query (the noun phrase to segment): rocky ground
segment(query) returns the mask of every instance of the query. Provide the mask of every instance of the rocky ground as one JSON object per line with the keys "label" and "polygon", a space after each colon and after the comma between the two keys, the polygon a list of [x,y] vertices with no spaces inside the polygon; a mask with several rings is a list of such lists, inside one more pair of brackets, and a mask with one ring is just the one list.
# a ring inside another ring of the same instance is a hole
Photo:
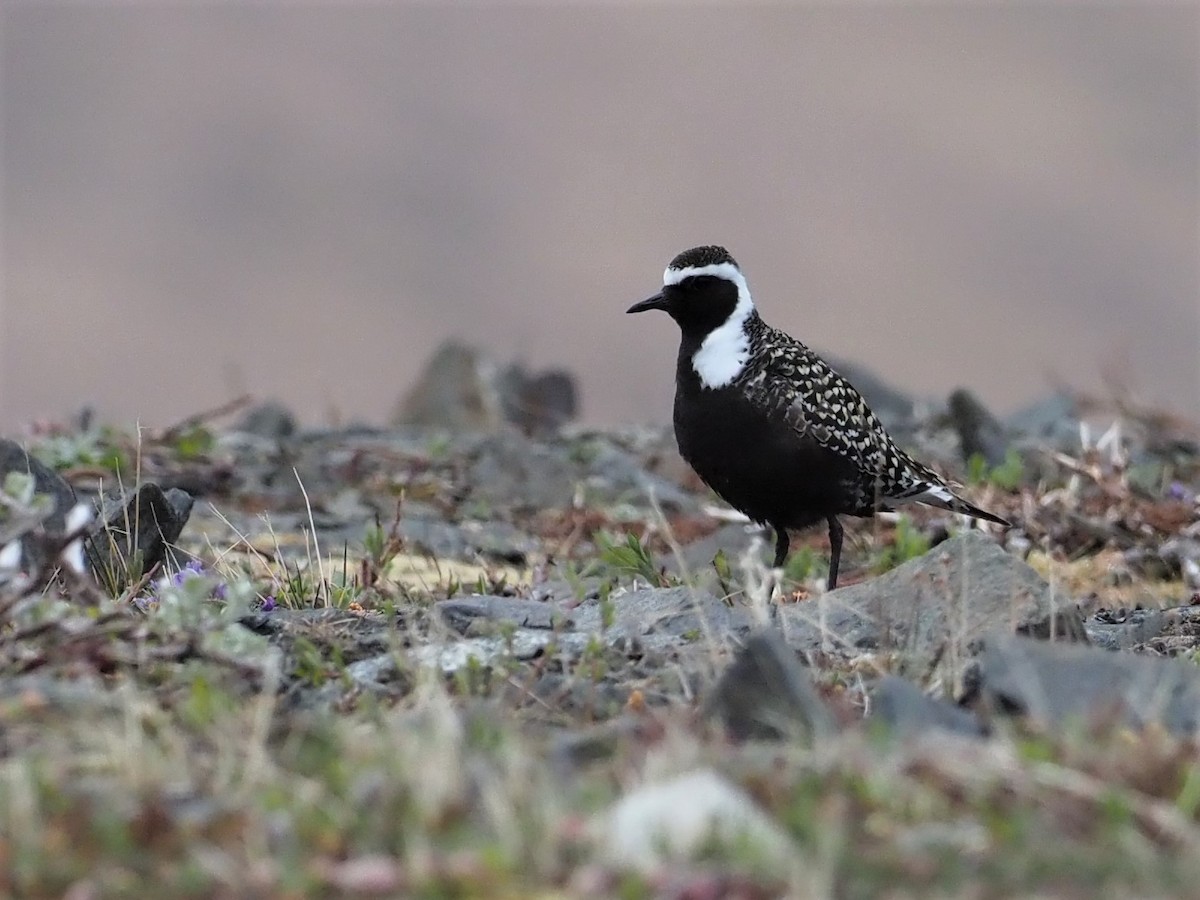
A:
{"label": "rocky ground", "polygon": [[964,392],[928,409],[878,385],[873,401],[909,447],[966,483],[971,498],[1018,523],[1007,533],[924,507],[848,524],[841,589],[822,591],[829,547],[820,531],[798,536],[780,584],[766,567],[771,542],[704,491],[677,456],[668,432],[643,428],[599,433],[561,427],[563,415],[492,420],[455,411],[444,424],[424,397],[421,424],[303,431],[281,407],[235,404],[154,432],[47,422],[0,446],[0,881],[9,896],[650,896],[689,897],[1170,896],[1191,894],[1200,872],[1200,667],[1200,448],[1187,425],[1131,408],[1097,409],[1060,396],[1002,423]]}

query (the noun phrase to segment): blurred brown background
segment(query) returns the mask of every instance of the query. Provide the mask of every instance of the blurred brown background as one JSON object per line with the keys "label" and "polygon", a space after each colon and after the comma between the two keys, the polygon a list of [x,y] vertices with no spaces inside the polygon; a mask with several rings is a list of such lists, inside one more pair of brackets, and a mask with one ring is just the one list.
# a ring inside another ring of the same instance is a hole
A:
{"label": "blurred brown background", "polygon": [[1102,393],[1106,373],[1147,401],[1200,416],[1200,6],[1097,6],[1040,4],[980,9],[949,6],[509,6],[387,5],[155,7],[10,4],[2,9],[3,288],[0,429],[93,403],[105,419],[161,425],[245,391],[284,399],[308,421],[384,420],[438,342],[452,335],[484,345],[500,360],[569,367],[579,375],[585,421],[668,419],[677,332],[666,318],[625,318],[624,308],[656,289],[668,258],[693,243],[724,242],[745,266],[763,316],[821,350],[868,365],[900,388],[926,395],[968,385],[1002,413],[1041,395],[1056,381]]}

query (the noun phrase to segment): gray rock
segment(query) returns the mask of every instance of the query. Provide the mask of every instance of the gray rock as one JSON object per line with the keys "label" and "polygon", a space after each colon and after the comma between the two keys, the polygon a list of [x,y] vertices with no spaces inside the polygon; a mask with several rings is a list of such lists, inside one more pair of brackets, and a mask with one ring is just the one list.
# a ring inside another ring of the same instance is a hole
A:
{"label": "gray rock", "polygon": [[596,443],[594,456],[586,462],[582,473],[585,486],[591,495],[604,502],[627,502],[640,508],[648,507],[651,493],[661,508],[667,511],[691,511],[700,508],[696,497],[680,488],[674,481],[649,473],[643,460],[633,454],[606,441]]}
{"label": "gray rock", "polygon": [[1166,611],[1154,609],[1138,609],[1134,610],[1106,611],[1089,617],[1084,624],[1090,642],[1099,648],[1107,650],[1130,650],[1145,644],[1162,634],[1169,621]]}
{"label": "gray rock", "polygon": [[392,653],[387,653],[357,661],[346,666],[345,672],[350,681],[358,687],[366,689],[376,689],[386,683],[395,679],[399,673],[395,657]]}
{"label": "gray rock", "polygon": [[[255,633],[274,637],[291,634],[307,636],[317,632],[335,629],[340,632],[368,636],[378,633],[380,648],[389,648],[388,637],[391,626],[385,617],[378,615],[365,615],[333,607],[315,607],[299,608],[277,607],[269,612],[253,611],[239,618],[239,624]],[[370,638],[356,640],[359,645],[367,643]]]}
{"label": "gray rock", "polygon": [[[730,606],[709,593],[684,587],[632,591],[610,598],[612,621],[608,631],[630,637],[659,635],[675,639],[712,641],[722,645],[728,638],[746,635],[752,626],[752,617],[747,609]],[[604,630],[602,604],[597,600],[587,600],[577,606],[573,613],[576,630],[594,635]]]}
{"label": "gray rock", "polygon": [[1153,550],[1146,548],[1136,548],[1126,552],[1125,557],[1128,564],[1145,577],[1155,577],[1167,579],[1181,578],[1189,589],[1200,589],[1200,537],[1179,534],[1169,538]]}
{"label": "gray rock", "polygon": [[184,491],[174,488],[165,492],[154,482],[146,482],[131,496],[115,493],[104,500],[94,527],[84,545],[86,557],[98,582],[115,594],[120,593],[133,577],[139,577],[168,558],[188,519],[193,503],[192,497]]}
{"label": "gray rock", "polygon": [[581,496],[587,505],[610,506],[621,503],[644,509],[648,507],[651,492],[665,510],[698,509],[697,499],[669,481],[647,473],[638,458],[606,441],[597,440],[575,445],[534,441],[515,431],[505,431],[484,437],[475,449],[465,481],[470,487],[470,499],[488,507],[509,508],[529,511],[573,507]]}
{"label": "gray rock", "polygon": [[[583,720],[600,721],[620,715],[628,701],[631,689],[630,681],[611,673],[596,679],[549,671],[544,671],[536,680],[529,690],[543,708],[553,710],[559,714],[568,714]],[[576,656],[581,648],[577,644],[573,651]]]}
{"label": "gray rock", "polygon": [[19,443],[6,439],[0,439],[0,484],[10,473],[17,472],[32,475],[36,493],[48,495],[52,501],[52,509],[42,524],[48,533],[61,535],[65,528],[66,514],[76,502],[76,496],[72,487],[56,472],[29,454]]}
{"label": "gray rock", "polygon": [[1068,394],[1059,392],[1036,402],[1009,417],[1005,424],[1010,431],[1039,441],[1059,450],[1078,450],[1079,444],[1080,409],[1076,400]]}
{"label": "gray rock", "polygon": [[535,600],[550,603],[575,605],[588,599],[599,600],[602,586],[606,583],[604,578],[596,575],[580,576],[577,580],[559,579],[555,578],[533,584],[530,590],[530,597]]}
{"label": "gray rock", "polygon": [[460,524],[454,524],[434,519],[405,516],[399,523],[398,532],[412,549],[440,558],[472,559],[477,556],[522,565],[537,549],[537,541],[510,524],[502,521],[470,521]]}
{"label": "gray rock", "polygon": [[392,423],[398,425],[408,424],[461,429],[489,430],[498,427],[504,420],[498,383],[499,371],[478,349],[456,341],[447,341],[438,348],[394,414]]}
{"label": "gray rock", "polygon": [[1009,443],[1004,427],[971,392],[959,388],[951,393],[948,399],[948,421],[958,435],[962,462],[966,462],[978,453],[992,467],[1004,462]]}
{"label": "gray rock", "polygon": [[742,522],[731,522],[723,525],[710,535],[687,544],[682,549],[682,562],[673,558],[665,561],[666,569],[672,573],[686,568],[690,575],[702,577],[713,571],[713,561],[719,552],[723,552],[733,572],[738,575],[739,563],[755,534],[762,536],[759,555],[765,565],[769,565],[773,557],[774,534],[759,524]]}
{"label": "gray rock", "polygon": [[516,432],[508,431],[489,436],[481,441],[471,462],[466,482],[470,487],[470,498],[491,507],[526,509],[530,510],[570,507],[582,481],[570,459],[543,443],[532,441]]}
{"label": "gray rock", "polygon": [[1094,724],[1118,723],[1136,728],[1157,724],[1176,734],[1190,736],[1200,731],[1200,669],[1185,662],[1124,653],[1115,653],[1080,645],[1051,644],[1008,635],[989,636],[979,662],[980,698],[993,709],[1018,712],[1045,726],[1057,726],[1072,721]]}
{"label": "gray rock", "polygon": [[972,713],[947,701],[929,696],[913,683],[894,676],[885,676],[872,688],[869,720],[885,723],[893,733],[905,736],[927,733],[932,730],[940,730],[970,736],[983,736],[984,728]]}
{"label": "gray rock", "polygon": [[[637,715],[626,713],[587,728],[576,730],[565,730],[557,734],[547,755],[550,762],[559,777],[570,780],[582,766],[613,757],[623,745],[647,741],[647,718]],[[535,687],[535,691],[540,697],[543,693]]]}
{"label": "gray rock", "polygon": [[1163,609],[1102,610],[1088,619],[1086,626],[1093,643],[1100,648],[1114,650],[1145,650],[1151,653],[1170,656],[1193,652],[1200,644],[1200,606],[1183,606]]}
{"label": "gray rock", "polygon": [[578,411],[578,394],[574,377],[565,370],[553,369],[541,372],[531,372],[519,365],[511,365],[501,377],[501,404],[505,419],[528,434],[554,434],[565,424],[574,419]]}
{"label": "gray rock", "polygon": [[353,488],[344,488],[321,500],[318,508],[312,508],[313,520],[317,528],[322,530],[340,528],[348,525],[360,529],[362,522],[368,521],[373,513],[372,507],[365,502],[362,492]]}
{"label": "gray rock", "polygon": [[499,596],[480,595],[472,597],[442,601],[436,604],[435,608],[444,622],[459,634],[475,636],[479,635],[479,624],[486,623],[493,625],[508,624],[519,628],[538,629],[569,628],[574,624],[572,618],[550,603]]}
{"label": "gray rock", "polygon": [[1079,611],[1070,598],[1056,593],[1031,567],[1007,553],[980,531],[967,531],[939,545],[927,553],[867,582],[839,589],[808,603],[783,605],[779,614],[788,644],[809,653],[822,649],[840,650],[889,649],[900,653],[921,672],[948,651],[957,659],[974,653],[983,634],[1001,629],[1046,638],[1086,639]]}
{"label": "gray rock", "polygon": [[256,436],[272,441],[281,442],[294,436],[297,431],[297,422],[292,412],[281,403],[274,401],[266,401],[249,409],[233,427],[233,431]]}
{"label": "gray rock", "polygon": [[769,629],[754,633],[723,673],[706,701],[706,713],[722,722],[730,735],[736,739],[798,739],[807,741],[834,733],[836,729],[835,720],[816,692],[808,672],[798,661],[794,650],[788,647],[776,631]]}
{"label": "gray rock", "polygon": [[452,340],[440,346],[393,416],[393,424],[408,424],[485,431],[495,430],[510,423],[528,434],[552,434],[577,415],[578,401],[574,377],[561,368],[532,373],[517,363],[503,369],[477,348]]}
{"label": "gray rock", "polygon": [[470,638],[458,641],[426,643],[413,647],[410,653],[413,660],[423,666],[437,668],[447,675],[473,664],[486,668],[510,660],[521,661],[531,659],[541,654],[556,637],[552,632],[539,630],[517,629],[511,634],[503,637],[483,638]]}

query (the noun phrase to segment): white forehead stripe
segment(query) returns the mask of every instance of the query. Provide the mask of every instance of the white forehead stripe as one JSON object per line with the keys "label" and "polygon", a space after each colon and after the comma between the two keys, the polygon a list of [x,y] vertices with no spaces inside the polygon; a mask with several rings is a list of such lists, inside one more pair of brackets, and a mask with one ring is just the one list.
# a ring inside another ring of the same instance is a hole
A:
{"label": "white forehead stripe", "polygon": [[677,269],[667,268],[664,273],[664,287],[675,285],[690,277],[713,276],[729,281],[736,286],[738,298],[735,308],[725,322],[709,333],[693,356],[692,364],[703,386],[710,389],[725,387],[741,374],[750,355],[749,340],[743,325],[755,309],[746,280],[740,270],[732,263],[725,262],[710,265]]}
{"label": "white forehead stripe", "polygon": [[670,286],[675,285],[690,277],[713,276],[721,278],[738,285],[740,294],[742,290],[747,290],[745,279],[738,267],[732,263],[725,262],[697,267],[688,267],[677,269],[669,267],[665,270],[663,280],[664,286]]}

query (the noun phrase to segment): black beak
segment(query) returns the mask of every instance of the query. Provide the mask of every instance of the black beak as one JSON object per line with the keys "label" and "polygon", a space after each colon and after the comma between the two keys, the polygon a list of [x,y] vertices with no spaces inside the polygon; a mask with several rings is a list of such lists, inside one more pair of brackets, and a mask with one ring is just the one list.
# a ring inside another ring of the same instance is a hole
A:
{"label": "black beak", "polygon": [[667,299],[661,292],[657,294],[631,306],[626,313],[637,313],[657,309],[665,309],[668,303]]}

